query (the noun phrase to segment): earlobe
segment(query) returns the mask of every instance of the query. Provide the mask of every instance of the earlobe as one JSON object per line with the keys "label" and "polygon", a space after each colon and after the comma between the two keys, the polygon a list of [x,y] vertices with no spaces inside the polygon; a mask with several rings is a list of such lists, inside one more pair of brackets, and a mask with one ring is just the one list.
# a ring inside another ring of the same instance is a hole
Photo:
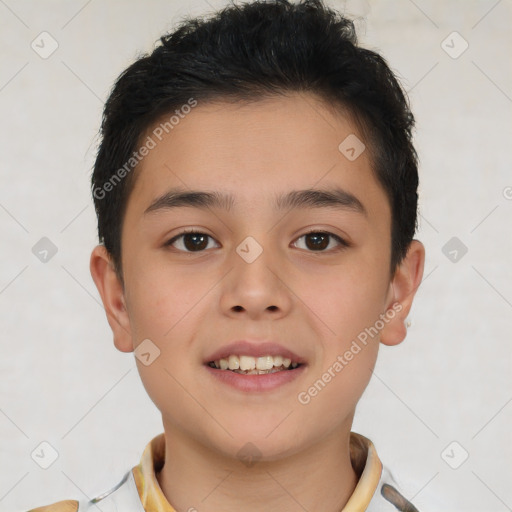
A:
{"label": "earlobe", "polygon": [[405,323],[411,308],[414,297],[423,277],[425,257],[425,249],[422,243],[417,240],[413,240],[410,245],[406,256],[397,269],[390,285],[392,291],[390,302],[387,306],[388,311],[394,310],[394,316],[388,315],[389,320],[380,333],[380,342],[386,345],[397,345],[405,339],[407,333],[407,329]]}
{"label": "earlobe", "polygon": [[126,306],[123,287],[117,275],[113,263],[109,254],[104,246],[98,245],[92,250],[90,261],[90,271],[93,279],[100,294],[109,324],[112,330],[114,339],[114,343],[117,349],[123,352],[132,352],[134,349],[131,333],[129,318]]}

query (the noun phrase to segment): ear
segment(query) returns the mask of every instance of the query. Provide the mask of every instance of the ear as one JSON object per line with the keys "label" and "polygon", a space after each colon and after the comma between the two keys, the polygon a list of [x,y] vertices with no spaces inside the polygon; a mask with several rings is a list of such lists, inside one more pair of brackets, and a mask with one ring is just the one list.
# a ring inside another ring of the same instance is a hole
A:
{"label": "ear", "polygon": [[109,324],[112,330],[114,338],[114,343],[117,349],[123,352],[132,352],[134,348],[131,333],[129,318],[126,307],[123,286],[118,277],[113,262],[106,248],[102,245],[97,245],[92,252],[90,260],[90,271],[93,279],[100,294],[102,300]]}
{"label": "ear", "polygon": [[405,322],[411,308],[414,296],[421,282],[423,276],[425,257],[425,249],[422,243],[417,240],[412,240],[405,257],[397,269],[390,284],[389,300],[386,307],[388,311],[390,308],[395,312],[394,316],[388,315],[389,320],[385,324],[384,328],[380,332],[380,341],[385,345],[397,345],[405,339],[407,332]]}

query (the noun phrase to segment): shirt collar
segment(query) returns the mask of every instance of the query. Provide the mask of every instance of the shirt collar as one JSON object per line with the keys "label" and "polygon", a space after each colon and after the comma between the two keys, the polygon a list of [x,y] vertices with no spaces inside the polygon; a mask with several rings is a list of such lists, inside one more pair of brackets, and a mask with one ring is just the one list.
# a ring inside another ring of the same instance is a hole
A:
{"label": "shirt collar", "polygon": [[[350,455],[353,467],[359,476],[358,482],[354,491],[342,512],[353,512],[366,510],[378,486],[382,471],[382,464],[372,442],[362,435],[351,432],[350,439]],[[176,512],[174,508],[170,505],[162,491],[156,476],[163,466],[165,461],[165,434],[161,433],[155,437],[146,445],[139,464],[132,469],[138,493],[143,507],[146,512]]]}

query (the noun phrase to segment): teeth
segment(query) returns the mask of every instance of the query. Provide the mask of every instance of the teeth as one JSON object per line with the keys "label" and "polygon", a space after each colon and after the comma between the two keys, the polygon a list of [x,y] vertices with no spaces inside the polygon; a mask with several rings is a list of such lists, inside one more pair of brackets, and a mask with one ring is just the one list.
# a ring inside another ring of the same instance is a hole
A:
{"label": "teeth", "polygon": [[256,365],[256,361],[254,357],[246,356],[241,356],[239,357],[240,365],[240,369],[243,370],[251,370],[255,369]]}
{"label": "teeth", "polygon": [[291,359],[280,356],[272,356],[268,355],[256,358],[254,357],[243,355],[230,355],[229,358],[224,358],[213,362],[214,367],[224,370],[230,370],[238,372],[236,373],[257,374],[261,374],[272,373],[286,369],[292,368],[296,368],[300,365],[295,362],[291,363]]}
{"label": "teeth", "polygon": [[256,363],[256,368],[259,370],[270,370],[274,365],[274,360],[272,356],[263,356],[265,357],[261,357],[257,358]]}
{"label": "teeth", "polygon": [[228,364],[228,368],[231,370],[239,369],[240,365],[240,364],[238,356],[234,355],[230,355],[232,356],[229,356]]}
{"label": "teeth", "polygon": [[259,375],[272,373],[276,373],[284,370],[284,368],[277,368],[273,367],[272,369],[268,370],[260,370],[256,369],[243,371],[241,370],[234,370],[234,373],[237,373],[247,375]]}

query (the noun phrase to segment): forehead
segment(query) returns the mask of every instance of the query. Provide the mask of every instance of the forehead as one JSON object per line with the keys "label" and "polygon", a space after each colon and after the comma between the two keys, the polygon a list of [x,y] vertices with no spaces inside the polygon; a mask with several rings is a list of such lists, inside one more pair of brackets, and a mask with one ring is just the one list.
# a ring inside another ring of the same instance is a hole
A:
{"label": "forehead", "polygon": [[171,116],[166,116],[144,133],[143,141],[150,137],[154,146],[135,169],[135,183],[128,202],[127,215],[139,217],[169,190],[221,192],[230,196],[229,210],[236,212],[252,207],[266,206],[273,210],[288,191],[310,189],[341,189],[357,199],[369,216],[382,216],[389,207],[385,194],[375,178],[367,148],[356,159],[347,157],[345,140],[359,152],[364,142],[362,136],[347,116],[328,107],[313,95],[299,93],[252,102],[231,103],[223,102],[198,104],[187,114],[175,118],[173,124],[165,123]]}

